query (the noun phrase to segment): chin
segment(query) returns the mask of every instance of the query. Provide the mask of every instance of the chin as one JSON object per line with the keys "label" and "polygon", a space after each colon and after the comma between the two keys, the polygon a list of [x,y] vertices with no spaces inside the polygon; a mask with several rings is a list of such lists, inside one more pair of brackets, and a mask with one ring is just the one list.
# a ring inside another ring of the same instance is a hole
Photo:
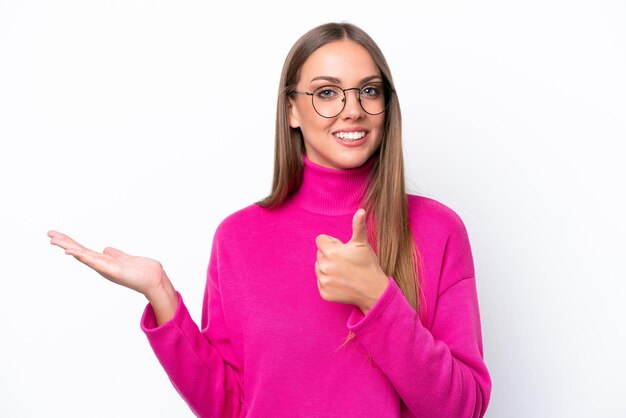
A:
{"label": "chin", "polygon": [[342,169],[348,169],[360,167],[368,161],[371,155],[372,154],[364,155],[346,156],[345,158],[341,158],[334,161],[335,167]]}
{"label": "chin", "polygon": [[359,167],[366,163],[369,159],[376,151],[371,151],[367,149],[355,149],[330,152],[316,152],[316,150],[310,149],[305,151],[307,157],[314,163],[327,168],[345,170]]}

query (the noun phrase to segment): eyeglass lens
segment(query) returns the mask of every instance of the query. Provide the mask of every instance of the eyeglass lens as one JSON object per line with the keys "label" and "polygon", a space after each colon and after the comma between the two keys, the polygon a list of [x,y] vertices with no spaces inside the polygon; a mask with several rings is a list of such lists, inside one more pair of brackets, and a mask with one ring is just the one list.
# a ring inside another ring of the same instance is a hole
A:
{"label": "eyeglass lens", "polygon": [[[326,117],[334,117],[340,114],[344,109],[346,102],[346,92],[337,86],[330,85],[317,88],[312,95],[313,106],[320,115]],[[376,115],[384,112],[387,102],[385,96],[384,87],[382,83],[371,83],[360,89],[346,89],[347,91],[354,90],[364,111],[369,114]]]}

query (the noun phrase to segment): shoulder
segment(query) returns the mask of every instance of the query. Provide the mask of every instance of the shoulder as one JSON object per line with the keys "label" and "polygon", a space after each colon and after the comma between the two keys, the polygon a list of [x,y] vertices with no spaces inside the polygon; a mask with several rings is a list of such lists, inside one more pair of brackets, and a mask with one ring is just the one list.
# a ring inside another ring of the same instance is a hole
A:
{"label": "shoulder", "polygon": [[408,212],[411,228],[420,233],[436,233],[448,235],[467,234],[465,225],[459,214],[449,206],[435,199],[419,195],[407,194]]}
{"label": "shoulder", "polygon": [[259,224],[268,214],[269,210],[262,207],[255,203],[229,214],[221,221],[216,229],[215,234],[215,239],[222,239],[240,235],[244,231],[249,231],[254,226]]}
{"label": "shoulder", "polygon": [[437,266],[435,270],[442,275],[439,289],[447,289],[458,280],[474,276],[473,256],[469,238],[465,225],[458,213],[448,206],[434,199],[421,196],[408,195],[409,217],[410,228],[419,250],[427,262]]}

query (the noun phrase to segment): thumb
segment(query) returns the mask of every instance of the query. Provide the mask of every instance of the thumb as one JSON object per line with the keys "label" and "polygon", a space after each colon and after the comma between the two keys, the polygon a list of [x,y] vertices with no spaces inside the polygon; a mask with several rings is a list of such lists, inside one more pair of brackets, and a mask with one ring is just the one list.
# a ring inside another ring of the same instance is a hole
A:
{"label": "thumb", "polygon": [[361,208],[356,211],[353,217],[352,226],[353,231],[351,240],[350,241],[351,243],[368,244],[367,234],[367,230],[365,220],[366,211]]}
{"label": "thumb", "polygon": [[104,254],[111,256],[114,258],[118,258],[122,256],[126,256],[127,254],[123,252],[122,251],[112,247],[106,247],[103,251]]}

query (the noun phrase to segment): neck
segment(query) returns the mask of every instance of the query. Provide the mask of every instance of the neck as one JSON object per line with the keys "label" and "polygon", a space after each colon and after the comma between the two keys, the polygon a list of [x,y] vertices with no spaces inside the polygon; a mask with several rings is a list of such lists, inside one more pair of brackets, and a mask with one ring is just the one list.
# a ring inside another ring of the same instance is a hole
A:
{"label": "neck", "polygon": [[349,169],[334,169],[321,166],[311,161],[303,155],[303,175],[302,182],[298,190],[294,193],[293,198],[294,203],[308,211],[325,215],[340,215],[353,214],[361,205],[366,193],[370,174],[378,156],[373,156],[361,166]]}

